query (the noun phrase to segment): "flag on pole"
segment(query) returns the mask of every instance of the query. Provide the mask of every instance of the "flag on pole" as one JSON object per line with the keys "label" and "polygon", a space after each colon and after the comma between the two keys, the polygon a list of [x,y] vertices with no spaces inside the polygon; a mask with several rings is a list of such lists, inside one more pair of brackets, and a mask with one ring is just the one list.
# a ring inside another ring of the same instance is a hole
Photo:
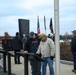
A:
{"label": "flag on pole", "polygon": [[40,29],[39,20],[39,16],[37,16],[37,30],[38,36],[40,33]]}
{"label": "flag on pole", "polygon": [[52,18],[50,20],[50,28],[52,35],[53,33],[53,29]]}
{"label": "flag on pole", "polygon": [[46,31],[46,19],[44,15],[44,27]]}

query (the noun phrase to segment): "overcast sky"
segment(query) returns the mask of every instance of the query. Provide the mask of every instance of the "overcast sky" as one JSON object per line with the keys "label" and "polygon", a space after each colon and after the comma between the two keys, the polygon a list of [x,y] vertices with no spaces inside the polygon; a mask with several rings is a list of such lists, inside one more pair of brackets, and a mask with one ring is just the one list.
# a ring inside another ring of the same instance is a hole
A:
{"label": "overcast sky", "polygon": [[[29,19],[30,21],[30,31],[38,32],[37,31],[37,16],[39,16],[39,18],[40,28],[41,32],[45,32],[44,29],[44,14],[46,18],[46,23],[47,27],[46,32],[48,35],[50,32],[49,28],[50,18],[52,18],[53,20],[53,27],[54,29],[54,0],[0,0],[0,36],[5,34],[4,33],[4,32],[8,32],[11,35],[15,35],[15,32],[19,31],[18,23],[18,19],[20,18],[25,19]],[[60,34],[64,35],[67,31],[70,35],[72,30],[76,30],[76,0],[60,0],[60,15],[59,13],[60,17]]]}

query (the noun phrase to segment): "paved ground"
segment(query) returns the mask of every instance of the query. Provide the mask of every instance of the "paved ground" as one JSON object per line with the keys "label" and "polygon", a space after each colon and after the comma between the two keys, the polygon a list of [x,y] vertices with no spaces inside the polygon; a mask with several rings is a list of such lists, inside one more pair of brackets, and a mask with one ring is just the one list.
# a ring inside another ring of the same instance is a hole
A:
{"label": "paved ground", "polygon": [[[2,67],[0,65],[0,75],[9,75],[6,73],[4,73]],[[14,75],[16,74],[12,74],[10,75]]]}
{"label": "paved ground", "polygon": [[[23,63],[19,65],[17,64],[16,65],[14,64],[14,58],[12,57],[12,73],[16,74],[16,75],[24,75],[24,60],[23,60],[23,57],[21,57],[21,62]],[[62,64],[62,63],[60,64],[60,75],[76,75],[71,71],[73,67],[73,65],[66,65],[66,64]],[[29,75],[31,75],[31,68],[29,63]],[[47,75],[49,75],[49,69],[47,65]],[[54,69],[55,69],[55,63],[54,63]],[[2,63],[2,59],[0,63]],[[1,65],[1,64],[0,65]]]}
{"label": "paved ground", "polygon": [[[1,67],[0,65],[0,75],[8,75],[7,71],[5,74],[3,71],[3,70],[2,66]],[[1,63],[2,59],[2,55],[0,53],[0,64],[1,66],[2,65],[2,62]],[[11,75],[16,75],[12,73]]]}

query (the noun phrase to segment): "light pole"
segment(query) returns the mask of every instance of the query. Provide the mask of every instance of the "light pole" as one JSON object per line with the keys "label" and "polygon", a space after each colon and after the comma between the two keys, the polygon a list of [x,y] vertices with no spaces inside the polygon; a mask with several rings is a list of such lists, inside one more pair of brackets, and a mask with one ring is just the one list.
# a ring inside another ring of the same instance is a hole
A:
{"label": "light pole", "polygon": [[55,75],[60,75],[60,51],[59,38],[59,0],[54,0],[54,19],[55,31],[55,46],[56,54],[55,59],[56,57],[56,62],[55,67],[56,65],[55,70]]}

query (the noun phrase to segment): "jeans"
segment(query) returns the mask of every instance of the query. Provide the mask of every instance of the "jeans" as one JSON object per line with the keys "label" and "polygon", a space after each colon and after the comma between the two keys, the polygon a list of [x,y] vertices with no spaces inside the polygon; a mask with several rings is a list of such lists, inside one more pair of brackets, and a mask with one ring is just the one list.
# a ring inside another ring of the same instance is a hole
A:
{"label": "jeans", "polygon": [[46,68],[47,64],[48,64],[50,72],[50,75],[54,75],[54,71],[53,64],[53,59],[52,61],[50,57],[44,57],[42,58],[46,61],[44,62],[42,62],[42,75],[46,75]]}
{"label": "jeans", "polygon": [[[34,61],[32,60],[30,60],[31,69],[32,71],[32,75],[36,75],[34,73]],[[41,62],[38,62],[38,75],[41,75]]]}
{"label": "jeans", "polygon": [[73,54],[73,58],[74,66],[74,70],[76,70],[76,52],[72,52]]}

